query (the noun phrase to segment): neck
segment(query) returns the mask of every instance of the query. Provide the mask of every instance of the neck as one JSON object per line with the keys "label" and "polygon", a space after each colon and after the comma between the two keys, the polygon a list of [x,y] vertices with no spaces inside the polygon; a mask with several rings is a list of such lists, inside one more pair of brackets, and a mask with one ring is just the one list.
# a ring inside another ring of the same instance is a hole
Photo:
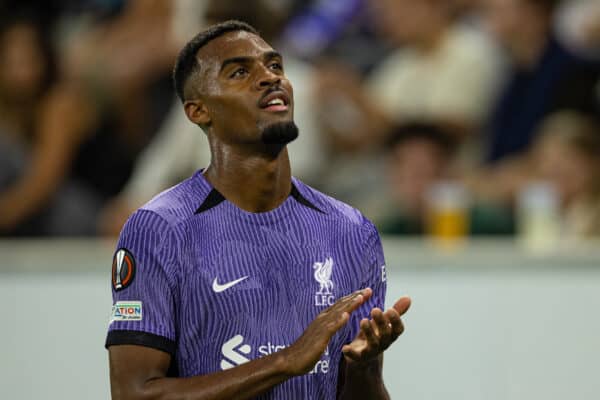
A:
{"label": "neck", "polygon": [[211,185],[221,193],[226,199],[245,211],[258,213],[273,210],[283,203],[290,193],[291,189],[291,171],[287,148],[280,149],[276,151],[257,154],[228,146],[222,145],[217,146],[211,145],[212,160],[210,165],[204,173],[205,177]]}

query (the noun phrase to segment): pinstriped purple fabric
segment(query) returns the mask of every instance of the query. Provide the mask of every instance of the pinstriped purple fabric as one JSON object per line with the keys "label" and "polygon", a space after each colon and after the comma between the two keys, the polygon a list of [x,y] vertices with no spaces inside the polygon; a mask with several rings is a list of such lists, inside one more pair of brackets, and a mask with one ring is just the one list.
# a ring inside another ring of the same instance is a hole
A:
{"label": "pinstriped purple fabric", "polygon": [[292,344],[319,313],[338,298],[367,286],[374,290],[374,295],[367,304],[354,313],[350,323],[331,340],[328,349],[310,374],[290,380],[274,388],[260,399],[335,399],[342,345],[354,338],[358,331],[358,321],[375,306],[383,308],[386,288],[382,273],[384,258],[378,234],[373,225],[356,210],[317,191],[294,179],[293,183],[302,197],[320,211],[315,210],[291,196],[277,209],[263,213],[248,213],[225,200],[201,212],[195,213],[213,188],[198,171],[194,176],[159,195],[131,216],[121,234],[117,249],[126,248],[134,257],[137,267],[135,278],[127,288],[112,293],[114,302],[142,301],[142,320],[112,320],[106,346],[128,343],[154,347],[172,353],[180,376],[209,374],[274,352]]}

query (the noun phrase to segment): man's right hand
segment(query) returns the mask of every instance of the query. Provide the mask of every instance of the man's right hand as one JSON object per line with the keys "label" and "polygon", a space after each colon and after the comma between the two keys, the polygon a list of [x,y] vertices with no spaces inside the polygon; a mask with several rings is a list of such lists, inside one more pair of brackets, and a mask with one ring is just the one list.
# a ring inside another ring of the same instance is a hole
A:
{"label": "man's right hand", "polygon": [[350,314],[372,296],[372,289],[364,289],[342,298],[318,315],[301,336],[293,345],[276,353],[247,362],[230,369],[209,374],[183,378],[167,378],[167,372],[172,361],[168,353],[153,348],[135,345],[114,345],[109,347],[111,390],[113,400],[171,399],[175,398],[225,400],[236,399],[241,400],[254,398],[291,377],[306,374],[313,368],[325,350],[332,336],[348,322]]}
{"label": "man's right hand", "polygon": [[371,297],[372,291],[369,287],[355,292],[342,298],[319,314],[308,327],[295,343],[282,351],[282,355],[285,361],[285,370],[288,375],[293,376],[303,375],[309,372],[318,361],[324,352],[332,336],[344,326],[349,320],[350,313],[356,310],[366,301]]}

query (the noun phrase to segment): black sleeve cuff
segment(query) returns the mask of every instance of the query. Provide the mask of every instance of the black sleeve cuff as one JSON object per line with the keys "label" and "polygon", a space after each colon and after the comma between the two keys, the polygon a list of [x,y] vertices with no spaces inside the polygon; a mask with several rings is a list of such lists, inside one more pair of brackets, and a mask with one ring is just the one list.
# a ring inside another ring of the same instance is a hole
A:
{"label": "black sleeve cuff", "polygon": [[176,343],[173,341],[163,336],[140,331],[128,330],[113,330],[108,332],[105,347],[107,348],[113,345],[138,345],[152,348],[163,351],[169,354],[173,357],[175,357],[176,349]]}

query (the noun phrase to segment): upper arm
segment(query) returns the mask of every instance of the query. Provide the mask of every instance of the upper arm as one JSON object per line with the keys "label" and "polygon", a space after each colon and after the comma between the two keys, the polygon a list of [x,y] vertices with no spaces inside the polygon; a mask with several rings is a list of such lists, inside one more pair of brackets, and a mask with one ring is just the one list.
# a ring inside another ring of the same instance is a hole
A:
{"label": "upper arm", "polygon": [[[176,352],[176,320],[178,297],[175,285],[177,270],[177,245],[172,237],[171,229],[161,217],[150,211],[137,211],[127,222],[121,234],[113,260],[112,273],[113,309],[106,342],[111,355],[111,377],[113,367],[119,367],[112,360],[115,355],[117,361],[126,359],[125,365],[149,357],[153,354],[160,354],[161,365],[166,363],[166,371]],[[131,347],[138,350],[129,351]],[[169,357],[166,362],[163,357]],[[147,365],[142,362],[141,366]]]}

